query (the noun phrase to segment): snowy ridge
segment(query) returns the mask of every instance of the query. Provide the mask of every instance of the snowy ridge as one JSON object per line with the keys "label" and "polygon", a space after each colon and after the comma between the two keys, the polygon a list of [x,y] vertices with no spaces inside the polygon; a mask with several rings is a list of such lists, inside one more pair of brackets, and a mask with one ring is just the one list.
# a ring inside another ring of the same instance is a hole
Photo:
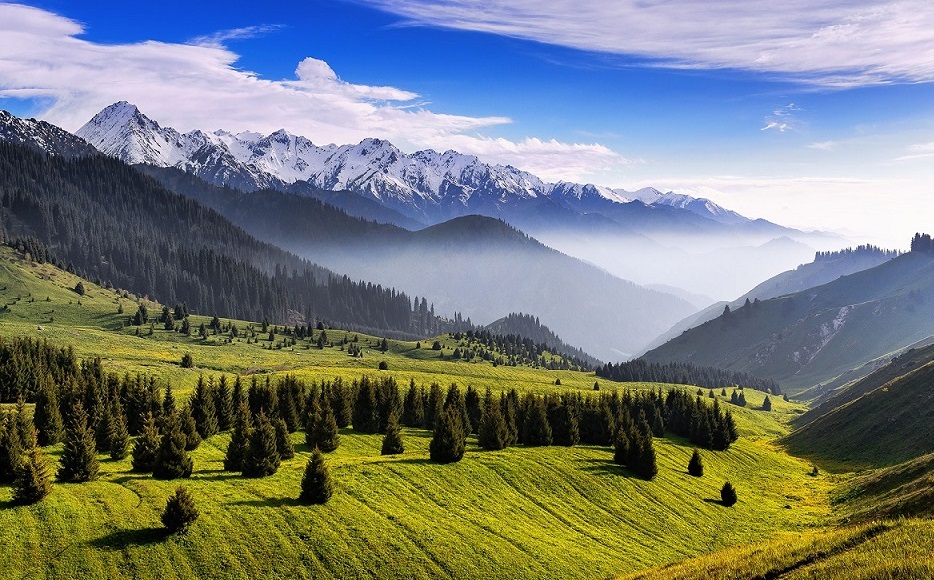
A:
{"label": "snowy ridge", "polygon": [[741,223],[748,220],[707,200],[647,188],[633,193],[594,185],[562,182],[550,184],[529,173],[511,166],[482,163],[478,158],[448,150],[444,153],[428,150],[406,154],[384,139],[367,138],[355,145],[318,146],[305,137],[293,135],[282,129],[266,136],[252,132],[232,133],[221,130],[210,133],[195,131],[183,134],[169,127],[163,127],[140,112],[134,105],[122,101],[105,108],[76,133],[104,153],[132,164],[145,163],[163,167],[177,167],[219,185],[228,185],[246,190],[281,187],[303,180],[321,189],[336,191],[347,190],[372,199],[414,218],[431,222],[476,212],[490,214],[527,200],[546,200],[580,213],[594,212],[613,204],[623,204],[638,200],[647,204],[666,205],[690,211],[723,224]]}
{"label": "snowy ridge", "polygon": [[97,154],[97,150],[87,142],[57,127],[46,122],[33,119],[22,119],[0,109],[0,140],[26,145],[30,147],[51,155],[70,157],[93,155]]}

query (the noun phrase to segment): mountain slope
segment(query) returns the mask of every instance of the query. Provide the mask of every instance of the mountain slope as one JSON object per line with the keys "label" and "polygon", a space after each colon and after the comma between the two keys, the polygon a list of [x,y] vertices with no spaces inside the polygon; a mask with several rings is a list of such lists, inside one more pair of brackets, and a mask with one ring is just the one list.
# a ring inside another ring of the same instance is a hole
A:
{"label": "mountain slope", "polygon": [[[796,454],[832,462],[854,468],[890,466],[934,452],[934,353],[929,347],[921,360],[914,357],[896,359],[888,366],[850,387],[851,392],[845,391],[824,404],[825,408],[784,439],[785,445]],[[874,386],[893,373],[896,377],[874,388]]]}
{"label": "mountain slope", "polygon": [[82,139],[56,126],[40,120],[19,118],[4,110],[0,110],[0,140],[23,145],[37,151],[67,158],[100,154],[98,150]]}
{"label": "mountain slope", "polygon": [[927,298],[934,290],[934,257],[918,252],[910,252],[870,269],[842,277],[825,285],[740,308],[694,328],[645,354],[645,358],[654,361],[682,361],[744,371],[778,380],[792,394],[812,385],[829,380],[868,361],[898,350],[934,334],[934,301]]}

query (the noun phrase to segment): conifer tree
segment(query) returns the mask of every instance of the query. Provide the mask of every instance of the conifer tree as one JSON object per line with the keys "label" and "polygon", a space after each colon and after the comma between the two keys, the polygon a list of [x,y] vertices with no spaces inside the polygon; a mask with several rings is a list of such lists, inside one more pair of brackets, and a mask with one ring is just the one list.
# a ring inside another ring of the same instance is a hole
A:
{"label": "conifer tree", "polygon": [[573,446],[580,442],[579,424],[576,416],[570,404],[556,396],[552,398],[554,408],[549,403],[549,410],[548,419],[552,429],[553,441],[554,445],[569,446]]}
{"label": "conifer tree", "polygon": [[191,525],[197,520],[200,514],[195,505],[194,500],[187,488],[183,486],[179,486],[173,495],[167,500],[166,507],[161,516],[161,520],[168,532],[173,534],[186,532]]}
{"label": "conifer tree", "polygon": [[195,389],[189,401],[190,413],[194,420],[197,431],[201,439],[206,439],[212,436],[218,432],[218,424],[215,406],[214,391],[210,382],[205,382],[203,375],[199,375]]}
{"label": "conifer tree", "polygon": [[547,418],[547,413],[542,398],[529,393],[526,398],[525,405],[526,410],[523,427],[523,443],[528,446],[549,446],[552,442],[552,431]]}
{"label": "conifer tree", "polygon": [[688,470],[689,474],[695,477],[699,477],[703,476],[703,462],[698,450],[694,449],[688,465]]}
{"label": "conifer tree", "polygon": [[629,465],[631,443],[630,442],[629,436],[625,429],[621,427],[617,431],[614,443],[614,462],[624,466]]}
{"label": "conifer tree", "polygon": [[519,426],[517,422],[515,397],[511,396],[516,392],[512,389],[509,394],[505,393],[501,393],[500,406],[504,421],[507,427],[508,436],[506,446],[517,443],[519,439]]}
{"label": "conifer tree", "polygon": [[91,425],[95,439],[96,448],[98,452],[105,453],[109,452],[109,437],[110,411],[102,396],[98,396],[94,398],[94,402],[89,415],[89,425]]}
{"label": "conifer tree", "polygon": [[651,437],[642,437],[640,447],[638,464],[635,467],[636,474],[643,479],[650,480],[656,476],[658,469],[657,470],[656,455]]}
{"label": "conifer tree", "polygon": [[217,418],[218,430],[222,432],[230,430],[233,423],[235,408],[234,403],[226,375],[221,375],[217,387],[214,392],[214,405]]}
{"label": "conifer tree", "polygon": [[17,400],[16,409],[16,425],[21,445],[23,451],[27,451],[37,445],[37,434],[33,419],[30,415],[26,407],[22,394]]}
{"label": "conifer tree", "polygon": [[177,407],[172,389],[171,383],[167,383],[165,392],[162,403],[162,417],[170,417],[177,411]]}
{"label": "conifer tree", "polygon": [[96,479],[99,468],[96,446],[94,435],[88,426],[88,417],[80,401],[75,402],[70,421],[66,429],[64,447],[57,476],[60,481],[69,482],[84,482]]}
{"label": "conifer tree", "polygon": [[723,505],[730,507],[734,505],[738,501],[738,497],[735,489],[728,480],[721,489],[721,498]]}
{"label": "conifer tree", "polygon": [[412,379],[404,399],[403,408],[402,423],[409,427],[422,427],[424,422],[424,410],[422,393],[417,390],[414,379]]}
{"label": "conifer tree", "polygon": [[37,430],[37,439],[39,444],[43,446],[53,445],[61,441],[63,434],[63,423],[55,390],[51,383],[51,376],[43,383],[37,395],[33,419]]}
{"label": "conifer tree", "polygon": [[469,433],[478,433],[482,414],[480,398],[478,391],[471,386],[468,386],[464,397],[467,414],[469,421]]}
{"label": "conifer tree", "polygon": [[287,425],[284,419],[280,418],[275,424],[276,440],[276,450],[281,460],[286,460],[294,457],[294,451]]}
{"label": "conifer tree", "polygon": [[363,376],[359,382],[353,413],[352,423],[354,430],[363,433],[376,433],[379,429],[379,419],[375,385],[367,376]]}
{"label": "conifer tree", "polygon": [[744,393],[745,392],[740,392],[737,402],[738,406],[745,407],[747,403]]}
{"label": "conifer tree", "polygon": [[0,483],[10,483],[15,480],[18,466],[21,461],[23,451],[17,427],[12,413],[0,414]]}
{"label": "conifer tree", "polygon": [[381,450],[381,455],[395,455],[404,453],[404,445],[401,435],[401,431],[397,417],[394,412],[390,417],[387,426],[386,433],[383,438]]}
{"label": "conifer tree", "polygon": [[278,470],[280,463],[280,458],[277,451],[275,430],[263,410],[256,417],[255,424],[249,440],[249,444],[243,460],[242,472],[245,477],[265,477],[273,474]]}
{"label": "conifer tree", "polygon": [[120,460],[125,458],[128,452],[129,446],[129,433],[126,418],[118,399],[114,400],[114,408],[110,414],[110,421],[108,437],[108,444],[111,457],[116,460]]}
{"label": "conifer tree", "polygon": [[458,461],[463,457],[465,450],[465,440],[463,434],[464,427],[461,423],[462,418],[455,408],[451,407],[443,410],[440,415],[435,421],[435,427],[429,449],[431,461],[444,464]]}
{"label": "conifer tree", "polygon": [[202,441],[201,437],[198,431],[196,422],[192,414],[192,409],[189,402],[183,409],[176,413],[176,419],[185,438],[185,450],[190,451],[196,449]]}
{"label": "conifer tree", "polygon": [[339,428],[346,428],[351,424],[352,418],[352,406],[350,400],[350,393],[349,389],[345,388],[340,378],[337,378],[330,386],[328,390],[330,396],[329,398],[336,423]]}
{"label": "conifer tree", "polygon": [[447,392],[443,406],[445,410],[451,408],[457,413],[462,431],[462,437],[465,441],[470,431],[470,421],[466,406],[465,398],[464,397],[455,383],[452,383]]}
{"label": "conifer tree", "polygon": [[440,386],[436,383],[432,383],[429,388],[427,402],[424,406],[424,427],[427,429],[434,429],[435,419],[439,417],[443,409],[443,395]]}
{"label": "conifer tree", "polygon": [[307,463],[301,484],[300,501],[310,504],[326,504],[333,494],[333,483],[330,476],[330,472],[323,455],[319,449],[315,448]]}
{"label": "conifer tree", "polygon": [[770,399],[769,396],[766,396],[763,403],[762,408],[765,411],[771,411],[772,407],[772,404]]}
{"label": "conifer tree", "polygon": [[52,484],[52,473],[47,459],[41,448],[33,445],[26,453],[18,468],[13,490],[13,502],[24,505],[38,503],[51,492]]}
{"label": "conifer tree", "polygon": [[326,400],[323,400],[314,427],[313,446],[319,448],[322,452],[329,453],[337,449],[340,443],[340,437],[335,417],[332,411],[331,406]]}
{"label": "conifer tree", "polygon": [[491,391],[488,388],[484,400],[484,406],[478,434],[478,442],[482,448],[489,450],[499,450],[504,448],[508,445],[509,439],[509,431],[505,420],[502,414],[500,402],[494,398]]}
{"label": "conifer tree", "polygon": [[224,471],[242,472],[243,468],[243,463],[249,444],[249,440],[252,432],[251,417],[248,406],[242,398],[239,404],[238,411],[233,423],[233,428],[230,441],[227,448],[224,463]]}
{"label": "conifer tree", "polygon": [[193,469],[193,463],[186,450],[186,436],[182,430],[181,419],[177,414],[170,417],[164,421],[165,430],[161,435],[159,450],[153,465],[153,477],[167,480],[190,477]]}
{"label": "conifer tree", "polygon": [[156,421],[151,412],[145,418],[142,430],[140,434],[135,441],[132,452],[132,467],[133,471],[145,473],[151,473],[160,447],[161,439],[159,428]]}

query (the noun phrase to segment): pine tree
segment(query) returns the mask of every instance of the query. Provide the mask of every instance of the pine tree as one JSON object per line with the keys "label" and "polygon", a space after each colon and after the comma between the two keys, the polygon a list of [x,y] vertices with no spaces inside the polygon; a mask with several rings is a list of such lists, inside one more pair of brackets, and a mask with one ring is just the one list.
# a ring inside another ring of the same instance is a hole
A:
{"label": "pine tree", "polygon": [[463,456],[465,451],[465,440],[463,434],[464,428],[461,423],[461,415],[453,408],[449,408],[442,411],[441,415],[435,420],[435,426],[432,439],[429,446],[431,460],[435,462],[445,464],[459,461]]}
{"label": "pine tree", "polygon": [[484,400],[484,406],[478,434],[478,442],[482,448],[489,450],[499,450],[504,448],[508,445],[509,435],[508,427],[502,413],[500,403],[493,396],[488,388]]}
{"label": "pine tree", "polygon": [[364,376],[359,382],[356,400],[354,405],[352,422],[354,430],[363,433],[377,433],[379,429],[379,419],[375,387],[373,383],[368,377]]}
{"label": "pine tree", "polygon": [[402,423],[409,427],[422,427],[424,422],[424,410],[422,398],[422,393],[416,389],[414,378],[412,379],[404,399],[403,408]]}
{"label": "pine tree", "polygon": [[443,409],[443,395],[440,386],[436,383],[431,383],[429,390],[426,404],[424,406],[424,427],[433,431],[436,418],[439,418]]}
{"label": "pine tree", "polygon": [[650,437],[643,437],[641,441],[638,464],[635,468],[636,474],[643,479],[650,480],[656,476],[657,472],[656,454]]}
{"label": "pine tree", "polygon": [[166,390],[163,398],[162,407],[162,417],[170,417],[177,411],[177,407],[172,389],[171,383],[166,384]]}
{"label": "pine tree", "polygon": [[528,446],[549,446],[552,442],[552,431],[547,418],[547,413],[542,398],[530,394],[526,397],[525,406],[526,410],[523,427],[523,443]]}
{"label": "pine tree", "polygon": [[308,462],[302,479],[299,500],[305,503],[314,504],[326,504],[333,494],[333,484],[330,476],[330,472],[323,455],[319,449],[315,448]]}
{"label": "pine tree", "polygon": [[214,392],[214,405],[217,418],[218,430],[222,432],[227,431],[232,427],[235,409],[234,403],[228,382],[225,375],[221,375],[217,388]]}
{"label": "pine tree", "polygon": [[625,428],[622,427],[618,429],[614,442],[614,462],[624,466],[629,465],[630,451],[631,442]]}
{"label": "pine tree", "polygon": [[166,529],[171,533],[184,533],[197,519],[200,515],[195,505],[194,500],[189,491],[183,486],[179,486],[173,495],[168,498],[165,508],[161,516],[161,520]]}
{"label": "pine tree", "polygon": [[153,467],[153,477],[167,480],[190,477],[193,469],[193,463],[186,450],[186,436],[182,431],[180,423],[181,419],[176,415],[165,420],[165,430],[162,434],[159,449]]}
{"label": "pine tree", "polygon": [[736,504],[738,500],[737,494],[735,489],[728,480],[721,489],[721,498],[723,505],[730,507]]}
{"label": "pine tree", "polygon": [[571,406],[567,401],[563,401],[557,397],[553,397],[556,407],[549,414],[549,422],[552,428],[553,442],[556,445],[567,446],[573,446],[580,442],[579,424],[576,416]]}
{"label": "pine tree", "polygon": [[99,469],[99,465],[94,434],[88,427],[88,417],[80,401],[76,401],[72,413],[72,417],[66,430],[64,447],[57,476],[60,481],[69,482],[84,482],[96,479]]}
{"label": "pine tree", "polygon": [[770,399],[769,396],[766,396],[763,403],[762,408],[765,411],[771,411],[772,407],[772,404]]}
{"label": "pine tree", "polygon": [[215,406],[214,390],[210,382],[206,383],[203,376],[199,375],[195,390],[189,402],[190,412],[193,417],[197,431],[201,439],[207,439],[218,432],[218,424]]}
{"label": "pine tree", "polygon": [[478,391],[471,386],[468,386],[464,398],[467,415],[469,419],[469,433],[478,433],[482,414],[480,398]]}
{"label": "pine tree", "polygon": [[337,449],[340,443],[340,436],[336,420],[330,404],[326,401],[322,401],[321,410],[319,416],[319,420],[316,421],[314,431],[314,446],[318,447],[322,452],[329,453]]}
{"label": "pine tree", "polygon": [[26,453],[18,468],[13,490],[13,499],[14,503],[25,505],[39,502],[51,492],[52,484],[52,473],[47,459],[41,448],[33,445]]}
{"label": "pine tree", "polygon": [[161,441],[160,432],[156,421],[151,412],[145,418],[142,430],[140,434],[135,441],[132,453],[132,467],[133,471],[145,473],[151,473],[158,453]]}
{"label": "pine tree", "polygon": [[276,473],[280,464],[280,458],[277,451],[275,430],[263,411],[256,416],[255,426],[249,440],[249,445],[243,460],[242,472],[245,477],[264,477]]}
{"label": "pine tree", "polygon": [[286,460],[294,457],[294,451],[287,425],[284,419],[280,419],[275,423],[276,441],[276,450],[281,460]]}
{"label": "pine tree", "polygon": [[401,431],[398,420],[395,413],[390,416],[385,435],[382,442],[381,455],[395,455],[404,453],[404,446],[401,435]]}
{"label": "pine tree", "polygon": [[51,384],[51,377],[47,377],[37,394],[33,419],[37,430],[37,439],[39,444],[43,446],[53,445],[61,441],[63,433],[63,423],[54,387]]}
{"label": "pine tree", "polygon": [[350,400],[350,393],[349,389],[345,388],[339,377],[330,386],[328,390],[330,395],[329,399],[338,428],[346,428],[351,424],[352,416],[352,406]]}
{"label": "pine tree", "polygon": [[27,451],[37,445],[37,434],[33,419],[29,414],[22,396],[17,399],[16,408],[16,425],[22,449]]}
{"label": "pine tree", "polygon": [[116,460],[121,460],[126,457],[129,447],[129,433],[126,418],[120,406],[119,400],[115,400],[114,405],[114,409],[110,415],[110,421],[108,439],[111,457]]}
{"label": "pine tree", "polygon": [[12,413],[7,413],[4,415],[0,414],[0,483],[10,483],[14,481],[16,477],[17,469],[21,461],[23,451],[17,427]]}
{"label": "pine tree", "polygon": [[109,453],[109,437],[110,411],[101,395],[95,397],[89,413],[89,425],[91,425],[95,439],[96,448],[98,452],[105,453]]}
{"label": "pine tree", "polygon": [[688,465],[688,470],[689,474],[695,477],[699,477],[703,476],[703,462],[698,450],[694,449]]}
{"label": "pine tree", "polygon": [[184,446],[187,451],[195,450],[202,441],[201,437],[198,431],[196,422],[192,414],[191,404],[187,404],[177,415],[177,419],[181,430],[185,438]]}
{"label": "pine tree", "polygon": [[224,471],[242,472],[243,468],[243,463],[249,444],[249,440],[252,432],[251,423],[251,417],[246,402],[241,399],[236,416],[233,423],[233,429],[224,460]]}

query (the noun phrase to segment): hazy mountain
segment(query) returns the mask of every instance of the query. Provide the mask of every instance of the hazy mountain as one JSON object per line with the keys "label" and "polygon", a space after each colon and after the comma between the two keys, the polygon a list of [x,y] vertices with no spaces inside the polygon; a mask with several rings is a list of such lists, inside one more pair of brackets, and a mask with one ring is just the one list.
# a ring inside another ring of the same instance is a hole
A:
{"label": "hazy mountain", "polygon": [[643,356],[652,361],[684,361],[739,370],[776,379],[791,393],[834,378],[869,361],[906,347],[934,334],[934,302],[928,298],[934,291],[934,256],[919,252],[910,252],[866,270],[842,277],[823,285],[737,309],[685,332]]}

